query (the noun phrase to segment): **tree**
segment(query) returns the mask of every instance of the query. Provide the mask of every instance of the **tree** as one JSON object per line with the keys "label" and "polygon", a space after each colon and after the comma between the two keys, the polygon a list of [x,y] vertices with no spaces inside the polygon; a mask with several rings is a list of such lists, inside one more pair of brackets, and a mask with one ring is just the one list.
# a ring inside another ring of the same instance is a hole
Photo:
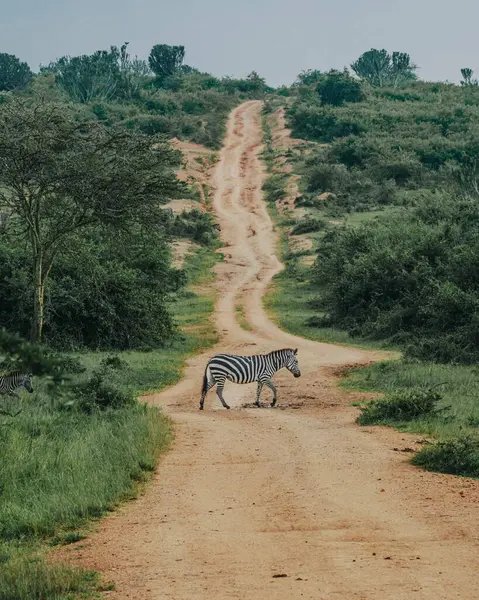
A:
{"label": "tree", "polygon": [[79,121],[63,107],[48,103],[29,104],[15,97],[0,105],[0,211],[9,212],[7,234],[22,236],[29,245],[32,261],[32,278],[34,290],[31,335],[32,341],[41,341],[43,327],[45,286],[53,264],[58,254],[67,251],[70,237],[79,231],[95,224],[104,223],[124,229],[139,221],[154,229],[160,224],[164,215],[159,206],[179,194],[180,186],[172,169],[179,161],[179,153],[160,140],[155,144],[151,137],[122,128],[107,128],[96,122]]}
{"label": "tree", "polygon": [[322,75],[321,71],[314,69],[310,69],[308,70],[304,70],[299,73],[296,80],[295,85],[311,85],[319,82]]}
{"label": "tree", "polygon": [[115,96],[130,99],[138,95],[140,78],[150,72],[148,65],[137,58],[132,60],[127,50],[129,42],[125,42],[121,47],[111,46],[109,51],[101,50],[89,55],[74,57],[65,56],[46,66],[41,66],[41,72],[55,72],[57,85],[62,89],[74,100],[81,103],[88,103],[94,100],[108,100]]}
{"label": "tree", "polygon": [[317,91],[323,104],[328,104],[336,106],[342,105],[346,102],[359,102],[362,98],[362,92],[360,83],[352,77],[346,69],[342,72],[335,70],[331,70],[327,75],[323,76],[317,86]]}
{"label": "tree", "polygon": [[112,47],[109,51],[97,51],[93,54],[74,57],[65,56],[47,66],[41,68],[42,72],[54,72],[56,76],[56,84],[62,89],[74,100],[81,103],[88,103],[94,99],[107,100],[113,97],[117,91],[121,78],[121,74],[119,62],[120,53],[116,47]]}
{"label": "tree", "polygon": [[149,65],[160,81],[176,73],[180,68],[183,62],[185,54],[185,50],[184,46],[172,46],[164,44],[158,44],[153,47],[149,56]]}
{"label": "tree", "polygon": [[417,68],[411,61],[410,57],[407,53],[395,52],[389,54],[385,49],[379,50],[375,49],[371,49],[360,56],[358,60],[353,63],[351,67],[358,77],[365,80],[374,87],[391,86],[396,87],[402,83],[416,79],[415,71]]}
{"label": "tree", "polygon": [[16,56],[5,53],[0,53],[0,91],[10,91],[27,87],[33,75],[27,63],[25,62],[21,62]]}
{"label": "tree", "polygon": [[464,68],[462,69],[461,70],[461,74],[463,78],[464,79],[460,82],[461,86],[478,86],[479,84],[478,80],[477,79],[473,79],[474,72],[472,69],[468,68]]}

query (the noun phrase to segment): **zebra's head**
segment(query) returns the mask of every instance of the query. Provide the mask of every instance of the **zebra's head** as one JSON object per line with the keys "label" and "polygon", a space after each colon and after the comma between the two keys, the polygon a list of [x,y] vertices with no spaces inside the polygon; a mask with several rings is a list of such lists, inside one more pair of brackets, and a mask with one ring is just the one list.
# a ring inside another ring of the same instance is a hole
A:
{"label": "zebra's head", "polygon": [[22,384],[25,389],[30,393],[33,393],[34,390],[33,389],[31,381],[32,375],[33,374],[27,374],[23,375],[23,380]]}
{"label": "zebra's head", "polygon": [[286,367],[296,378],[301,376],[301,372],[299,366],[297,355],[298,349],[292,350],[287,350],[287,358]]}

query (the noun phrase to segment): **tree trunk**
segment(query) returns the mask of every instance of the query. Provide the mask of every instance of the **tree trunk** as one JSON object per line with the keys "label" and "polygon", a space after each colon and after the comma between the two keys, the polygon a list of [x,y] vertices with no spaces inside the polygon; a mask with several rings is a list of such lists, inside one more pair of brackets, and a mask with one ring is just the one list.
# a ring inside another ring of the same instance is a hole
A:
{"label": "tree trunk", "polygon": [[47,272],[44,272],[43,256],[40,254],[34,258],[34,295],[33,316],[31,330],[31,341],[37,343],[41,342],[43,328],[44,310],[44,304],[45,282]]}

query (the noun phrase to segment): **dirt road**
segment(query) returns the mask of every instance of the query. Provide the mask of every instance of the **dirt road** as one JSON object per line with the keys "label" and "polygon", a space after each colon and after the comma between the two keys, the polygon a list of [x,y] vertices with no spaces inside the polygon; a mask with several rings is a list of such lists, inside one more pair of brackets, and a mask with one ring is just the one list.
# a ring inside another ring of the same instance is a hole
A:
{"label": "dirt road", "polygon": [[[156,478],[143,497],[106,519],[85,547],[71,552],[84,565],[99,570],[117,585],[110,597],[121,599],[223,600],[362,599],[366,600],[455,599],[479,599],[478,483],[420,471],[407,464],[408,455],[394,450],[411,444],[411,439],[391,430],[363,428],[354,425],[356,410],[349,405],[353,397],[335,389],[331,366],[375,359],[371,353],[306,341],[284,333],[267,319],[260,300],[272,276],[279,270],[272,225],[261,197],[263,171],[258,155],[261,138],[261,103],[247,102],[235,110],[230,118],[227,137],[215,174],[215,208],[221,224],[226,260],[218,266],[219,298],[215,320],[222,339],[216,348],[191,361],[180,384],[147,400],[164,407],[177,424],[176,444],[161,462]],[[289,405],[282,410],[241,408],[254,399],[255,386],[226,386],[225,395],[233,410],[224,411],[213,392],[208,396],[204,412],[198,412],[199,391],[207,357],[220,350],[246,354],[298,346],[302,377],[294,380],[288,372],[278,375],[279,404]],[[238,305],[252,331],[243,330],[236,321]]]}

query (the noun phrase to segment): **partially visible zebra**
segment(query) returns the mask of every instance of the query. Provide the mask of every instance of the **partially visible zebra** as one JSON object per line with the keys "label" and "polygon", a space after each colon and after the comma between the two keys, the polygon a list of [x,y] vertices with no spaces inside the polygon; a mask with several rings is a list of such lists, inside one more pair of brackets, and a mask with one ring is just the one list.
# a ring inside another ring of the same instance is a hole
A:
{"label": "partially visible zebra", "polygon": [[15,371],[6,375],[0,376],[0,395],[10,395],[17,396],[15,390],[23,386],[29,393],[33,393],[33,389],[31,381],[32,375],[22,373]]}
{"label": "partially visible zebra", "polygon": [[222,404],[226,409],[230,408],[224,399],[222,393],[226,380],[241,384],[258,382],[256,397],[256,406],[260,405],[260,396],[264,384],[273,391],[273,400],[270,406],[275,407],[277,399],[276,388],[272,380],[273,375],[282,368],[286,368],[296,377],[300,377],[301,374],[297,358],[297,349],[283,349],[271,352],[267,354],[247,356],[239,356],[224,354],[215,355],[208,363],[206,367],[203,381],[202,394],[200,402],[200,410],[203,410],[205,397],[208,391],[217,384],[217,394]]}

